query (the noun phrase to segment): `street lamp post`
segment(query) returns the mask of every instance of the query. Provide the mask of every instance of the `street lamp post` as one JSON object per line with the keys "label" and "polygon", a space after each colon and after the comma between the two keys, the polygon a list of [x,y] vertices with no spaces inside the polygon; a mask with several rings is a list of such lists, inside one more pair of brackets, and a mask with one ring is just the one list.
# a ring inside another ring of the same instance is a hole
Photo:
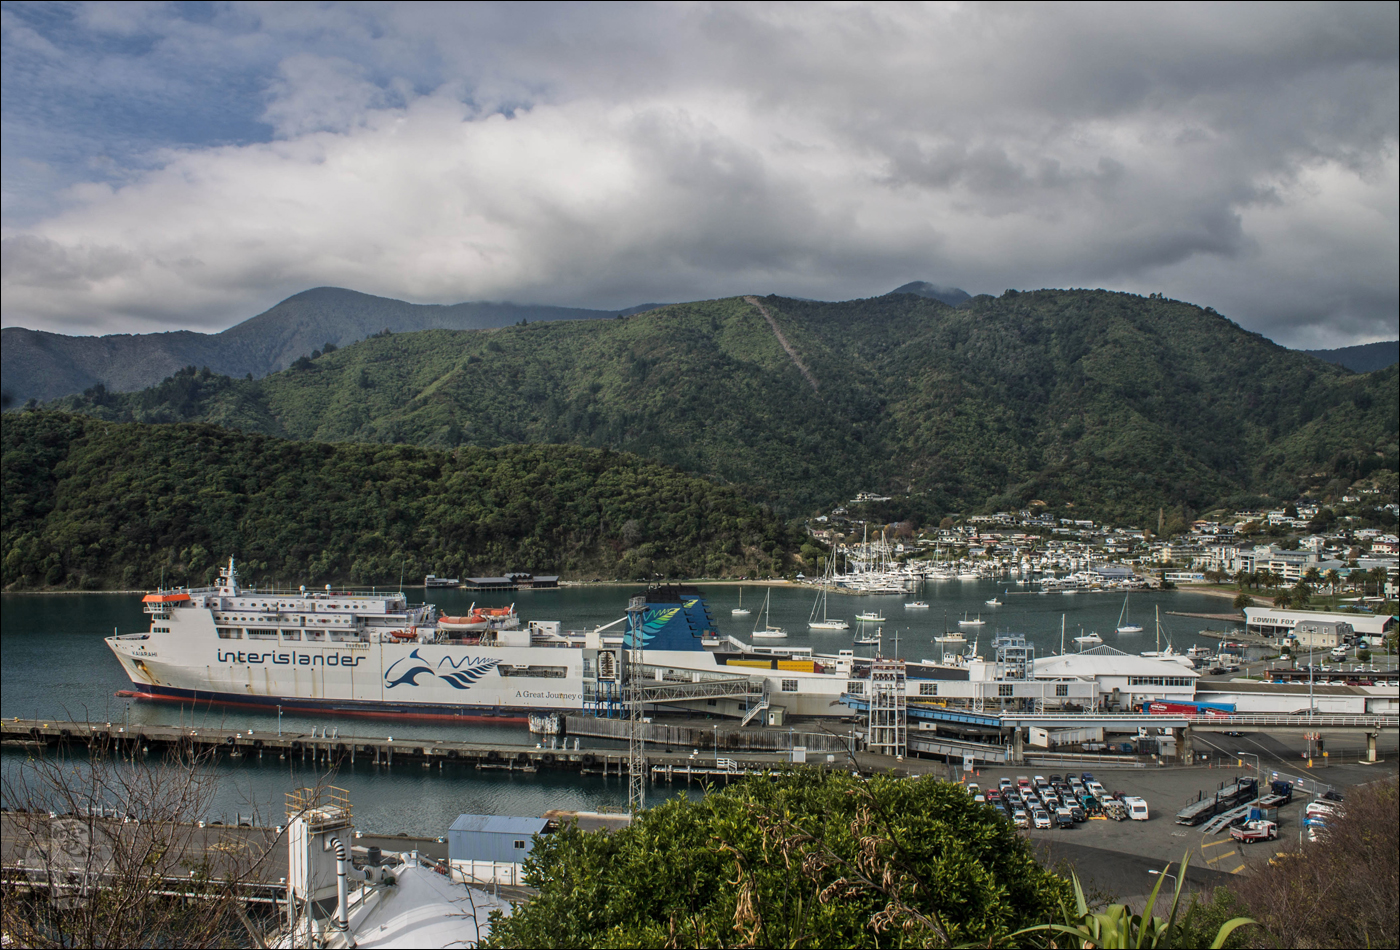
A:
{"label": "street lamp post", "polygon": [[[1174,881],[1178,881],[1176,875],[1167,872],[1154,869],[1149,869],[1147,874],[1154,876],[1160,876],[1170,878]],[[1179,887],[1179,882],[1174,886]]]}
{"label": "street lamp post", "polygon": [[1238,750],[1235,754],[1242,768],[1242,758],[1247,756],[1256,758],[1256,781],[1262,785],[1262,765],[1260,756],[1256,754],[1239,751]]}

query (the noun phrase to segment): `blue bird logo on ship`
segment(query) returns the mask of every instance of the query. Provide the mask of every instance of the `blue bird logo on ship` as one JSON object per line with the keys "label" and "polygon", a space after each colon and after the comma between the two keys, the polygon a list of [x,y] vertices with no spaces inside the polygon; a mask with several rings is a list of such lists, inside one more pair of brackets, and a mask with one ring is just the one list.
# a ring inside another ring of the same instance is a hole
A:
{"label": "blue bird logo on ship", "polygon": [[[498,665],[500,661],[495,659],[465,658],[456,662],[450,657],[442,657],[435,670],[428,660],[421,656],[418,649],[414,649],[408,656],[393,663],[384,673],[386,689],[406,684],[414,686],[427,685],[418,681],[418,677],[426,674],[460,690],[468,689],[483,675]],[[451,668],[443,673],[444,665]]]}

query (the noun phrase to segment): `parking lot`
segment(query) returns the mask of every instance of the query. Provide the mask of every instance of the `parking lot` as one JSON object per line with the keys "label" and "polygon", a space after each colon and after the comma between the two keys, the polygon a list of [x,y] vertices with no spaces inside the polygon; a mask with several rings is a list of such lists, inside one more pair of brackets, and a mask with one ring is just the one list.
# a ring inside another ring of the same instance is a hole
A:
{"label": "parking lot", "polygon": [[[1276,745],[1283,756],[1262,760],[1262,770],[1257,773],[1254,757],[1245,758],[1245,768],[1175,768],[1110,770],[1079,767],[1074,772],[1088,771],[1109,791],[1142,798],[1148,803],[1148,821],[1091,819],[1064,829],[1023,830],[1046,862],[1074,869],[1088,889],[1139,906],[1158,878],[1148,872],[1162,870],[1170,861],[1173,874],[1184,853],[1190,853],[1189,887],[1212,887],[1228,881],[1231,874],[1247,872],[1250,861],[1265,861],[1277,850],[1298,849],[1303,808],[1312,795],[1295,793],[1293,801],[1278,812],[1280,840],[1267,844],[1240,845],[1225,833],[1204,836],[1199,828],[1175,824],[1176,813],[1203,792],[1207,797],[1239,776],[1262,777],[1265,789],[1272,777],[1306,780],[1310,789],[1333,787],[1343,795],[1352,786],[1397,775],[1394,760],[1370,766],[1354,764],[1307,769],[1299,758],[1288,758],[1294,739],[1255,734],[1255,741],[1267,747]],[[998,787],[999,779],[1068,773],[1062,768],[1024,766],[1012,768],[985,769],[968,777],[984,791]],[[1239,737],[1220,737],[1227,744],[1239,743]]]}

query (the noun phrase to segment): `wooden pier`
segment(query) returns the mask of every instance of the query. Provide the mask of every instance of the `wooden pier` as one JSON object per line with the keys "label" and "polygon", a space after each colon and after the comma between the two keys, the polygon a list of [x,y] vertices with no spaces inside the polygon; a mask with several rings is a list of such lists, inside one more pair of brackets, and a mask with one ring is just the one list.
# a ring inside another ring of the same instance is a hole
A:
{"label": "wooden pier", "polygon": [[[14,718],[0,721],[0,742],[50,748],[76,744],[131,755],[161,755],[171,752],[191,752],[257,761],[294,759],[327,767],[360,763],[386,767],[444,768],[450,765],[488,771],[529,774],[544,770],[566,770],[585,775],[626,776],[629,765],[626,749],[585,749],[578,740],[563,739],[552,749],[547,741],[534,746],[418,738],[371,737],[339,735],[332,728],[329,735],[223,728]],[[726,752],[726,756],[735,766],[721,770],[726,778],[780,767],[790,763],[790,753],[762,752]],[[695,748],[680,752],[647,749],[648,775],[656,768],[683,769],[697,757]],[[713,765],[715,755],[700,757]]]}

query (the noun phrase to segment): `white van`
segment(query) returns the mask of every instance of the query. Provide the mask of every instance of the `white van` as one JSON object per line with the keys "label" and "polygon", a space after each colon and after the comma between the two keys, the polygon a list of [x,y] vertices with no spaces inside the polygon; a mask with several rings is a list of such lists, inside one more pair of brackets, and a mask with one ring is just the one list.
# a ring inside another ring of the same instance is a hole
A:
{"label": "white van", "polygon": [[1123,800],[1128,809],[1129,816],[1132,820],[1149,821],[1149,813],[1148,806],[1145,800],[1139,797],[1127,796]]}
{"label": "white van", "polygon": [[1344,646],[1340,646],[1333,648],[1330,655],[1335,660],[1345,660],[1348,655],[1348,648]]}

